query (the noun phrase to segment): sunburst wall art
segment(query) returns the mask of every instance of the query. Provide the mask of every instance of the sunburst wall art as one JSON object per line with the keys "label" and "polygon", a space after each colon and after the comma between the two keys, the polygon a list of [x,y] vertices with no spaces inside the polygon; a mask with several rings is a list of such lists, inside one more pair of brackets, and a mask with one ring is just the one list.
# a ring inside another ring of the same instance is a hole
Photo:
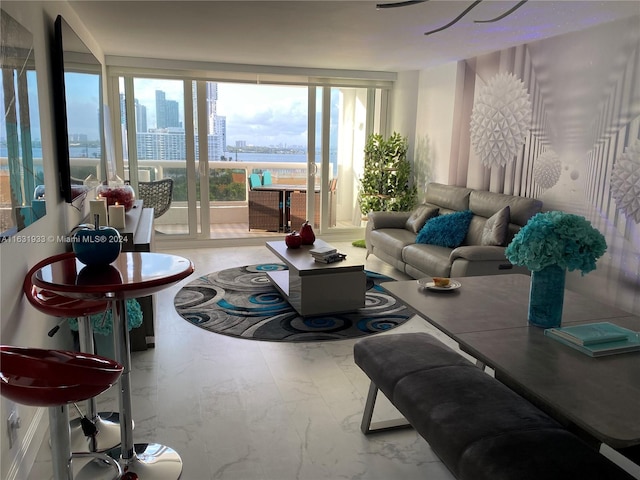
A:
{"label": "sunburst wall art", "polygon": [[546,189],[552,188],[559,180],[561,172],[561,163],[559,157],[553,150],[549,149],[540,155],[535,161],[533,169],[533,173],[535,182],[539,187]]}
{"label": "sunburst wall art", "polygon": [[633,218],[636,224],[640,224],[640,140],[637,140],[626,148],[623,154],[618,157],[614,166],[611,177],[610,184],[611,193],[616,203],[618,209],[624,213],[627,218]]}
{"label": "sunburst wall art", "polygon": [[475,151],[481,161],[486,167],[503,166],[513,161],[523,144],[530,126],[532,111],[531,103],[523,82],[511,73],[499,73],[489,80],[486,86],[481,87],[475,101],[471,117],[471,141]]}

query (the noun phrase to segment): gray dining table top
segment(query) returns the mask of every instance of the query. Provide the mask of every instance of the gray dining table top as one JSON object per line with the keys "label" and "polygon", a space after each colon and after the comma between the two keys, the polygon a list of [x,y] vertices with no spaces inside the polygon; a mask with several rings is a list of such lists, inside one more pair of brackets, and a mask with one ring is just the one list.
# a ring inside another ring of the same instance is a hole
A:
{"label": "gray dining table top", "polygon": [[[423,289],[414,281],[386,282],[383,286],[389,293],[412,308],[415,312],[457,342],[461,349],[495,370],[496,377],[564,424],[575,426],[589,436],[614,448],[621,448],[640,444],[640,351],[594,358],[544,335],[544,329],[529,325],[527,319],[529,277],[525,275],[509,274],[500,275],[456,278],[462,286],[455,290],[442,292]],[[640,332],[640,317],[600,302],[591,297],[565,290],[562,325],[607,321]]]}

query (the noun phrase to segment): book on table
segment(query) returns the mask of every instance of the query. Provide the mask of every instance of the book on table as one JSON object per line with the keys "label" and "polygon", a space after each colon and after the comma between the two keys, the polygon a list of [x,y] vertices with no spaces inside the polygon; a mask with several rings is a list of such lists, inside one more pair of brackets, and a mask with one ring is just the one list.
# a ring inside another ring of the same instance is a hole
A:
{"label": "book on table", "polygon": [[551,329],[553,334],[560,336],[581,345],[589,345],[621,340],[625,340],[630,336],[629,330],[609,322],[600,322],[596,323],[576,325],[572,326],[556,328]]}
{"label": "book on table", "polygon": [[325,246],[317,247],[315,247],[309,250],[309,252],[313,257],[329,255],[337,252],[337,249],[329,245]]}
{"label": "book on table", "polygon": [[639,333],[614,324],[609,322],[601,322],[597,323],[546,329],[544,334],[562,343],[593,357],[627,352],[640,351],[640,337]]}
{"label": "book on table", "polygon": [[329,245],[324,246],[316,247],[309,250],[309,252],[317,263],[332,263],[346,259],[346,255],[338,252],[336,248]]}
{"label": "book on table", "polygon": [[340,252],[336,252],[331,254],[323,256],[314,256],[315,261],[319,263],[332,263],[344,260],[346,258],[346,254],[338,253]]}

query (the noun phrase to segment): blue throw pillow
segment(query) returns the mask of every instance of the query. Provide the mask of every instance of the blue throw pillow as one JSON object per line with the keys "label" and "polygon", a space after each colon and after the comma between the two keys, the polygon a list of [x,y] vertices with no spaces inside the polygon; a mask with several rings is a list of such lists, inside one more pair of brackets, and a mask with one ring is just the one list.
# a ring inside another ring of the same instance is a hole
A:
{"label": "blue throw pillow", "polygon": [[468,231],[473,214],[471,210],[466,210],[449,214],[437,216],[428,220],[418,234],[416,239],[416,243],[430,244],[453,248],[460,246],[464,240]]}

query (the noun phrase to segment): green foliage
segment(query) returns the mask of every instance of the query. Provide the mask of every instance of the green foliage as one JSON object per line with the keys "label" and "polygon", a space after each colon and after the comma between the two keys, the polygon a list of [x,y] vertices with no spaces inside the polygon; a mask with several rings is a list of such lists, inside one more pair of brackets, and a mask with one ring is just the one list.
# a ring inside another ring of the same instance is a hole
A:
{"label": "green foliage", "polygon": [[358,196],[361,212],[364,216],[371,211],[410,211],[414,206],[417,199],[417,190],[414,185],[410,185],[411,173],[411,165],[406,157],[408,145],[406,138],[395,132],[387,141],[380,134],[372,134],[368,137],[364,152],[365,156],[364,174],[360,179],[360,185]]}
{"label": "green foliage", "polygon": [[[244,174],[241,183],[234,181],[231,170],[227,169],[211,169],[209,179],[209,201],[244,201],[246,198],[246,188]],[[187,181],[186,174],[170,172],[165,168],[165,175],[174,179],[173,201],[187,201]],[[200,199],[200,184],[198,180],[196,183],[196,197]]]}

